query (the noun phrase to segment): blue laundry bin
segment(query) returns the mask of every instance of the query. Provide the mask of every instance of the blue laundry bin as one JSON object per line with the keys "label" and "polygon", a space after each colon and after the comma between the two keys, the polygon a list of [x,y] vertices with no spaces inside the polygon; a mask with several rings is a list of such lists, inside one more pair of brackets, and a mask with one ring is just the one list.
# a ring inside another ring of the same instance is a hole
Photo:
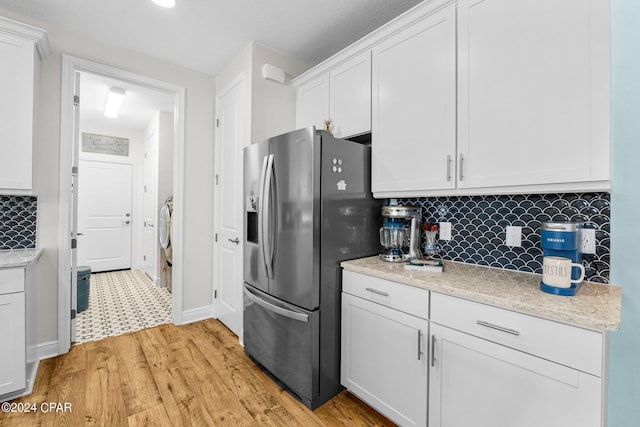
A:
{"label": "blue laundry bin", "polygon": [[80,313],[88,308],[89,301],[90,283],[91,267],[87,266],[77,266],[77,313]]}

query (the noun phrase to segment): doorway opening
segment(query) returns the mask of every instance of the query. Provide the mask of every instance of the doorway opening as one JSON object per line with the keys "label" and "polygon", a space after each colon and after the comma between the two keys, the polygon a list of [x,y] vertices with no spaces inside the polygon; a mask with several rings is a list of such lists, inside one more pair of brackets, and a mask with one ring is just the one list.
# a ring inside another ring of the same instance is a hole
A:
{"label": "doorway opening", "polygon": [[[58,354],[66,353],[69,349],[76,330],[77,288],[77,266],[95,266],[95,271],[125,270],[131,273],[132,278],[149,276],[150,285],[159,289],[168,281],[173,291],[170,295],[171,321],[175,324],[182,324],[182,233],[184,138],[185,89],[168,83],[64,54],[61,111],[59,252],[58,267],[59,298],[58,305]],[[162,259],[157,226],[160,209],[167,198],[172,198],[171,271],[167,273],[166,259]],[[110,123],[102,120],[106,92],[113,87],[119,88],[137,104],[136,111],[127,114],[124,101],[120,118]],[[146,118],[135,117],[146,110]],[[172,144],[163,143],[162,136]]]}
{"label": "doorway opening", "polygon": [[[159,211],[165,200],[172,199],[173,186],[174,100],[172,95],[113,78],[80,71],[78,191],[77,224],[77,265],[80,272],[90,270],[92,274],[89,281],[78,281],[76,329],[75,340],[72,330],[72,341],[82,343],[171,322],[171,263],[166,262],[165,250],[161,250],[158,233]],[[117,117],[106,117],[104,105],[108,93],[114,87],[125,96]]]}

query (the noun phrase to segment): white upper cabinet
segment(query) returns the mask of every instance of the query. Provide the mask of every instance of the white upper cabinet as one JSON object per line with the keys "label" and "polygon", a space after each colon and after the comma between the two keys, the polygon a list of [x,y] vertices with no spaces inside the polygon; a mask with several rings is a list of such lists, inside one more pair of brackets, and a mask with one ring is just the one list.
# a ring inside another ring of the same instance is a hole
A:
{"label": "white upper cabinet", "polygon": [[456,154],[455,125],[456,114],[455,97],[455,5],[433,14],[374,46],[372,54],[373,83],[372,96],[372,189],[374,193],[388,192],[392,195],[399,190],[413,192],[437,189],[451,189],[455,187],[455,158]]}
{"label": "white upper cabinet", "polygon": [[[298,126],[324,127],[325,120],[331,119],[336,137],[347,137],[371,130],[372,152],[372,187],[375,197],[417,197],[422,196],[595,191],[610,190],[610,0],[427,0],[296,79],[298,94]],[[371,122],[366,126],[366,63],[369,53],[371,62]]]}
{"label": "white upper cabinet", "polygon": [[461,0],[458,5],[458,188],[463,189],[550,184],[559,189],[571,189],[575,183],[581,189],[608,187],[609,173],[609,76],[610,5],[608,0],[518,0]]}
{"label": "white upper cabinet", "polygon": [[330,112],[329,117],[332,121],[333,127],[333,135],[340,138],[361,134],[371,130],[371,53],[367,51],[339,66],[330,71]]}
{"label": "white upper cabinet", "polygon": [[3,154],[0,158],[0,194],[32,194],[34,190],[34,165],[35,110],[39,78],[39,60],[49,52],[49,45],[44,31],[0,17],[0,61],[3,65],[0,69],[0,90],[3,94],[0,98],[0,150]]}
{"label": "white upper cabinet", "polygon": [[297,89],[297,118],[296,122],[298,128],[314,126],[319,129],[325,129],[325,121],[330,120],[334,136],[341,138],[362,134],[371,131],[371,63],[370,50],[354,57],[305,83],[301,84]]}
{"label": "white upper cabinet", "polygon": [[297,128],[302,128],[314,126],[318,129],[325,129],[325,121],[329,119],[329,75],[325,74],[299,87],[296,96],[297,97],[296,104],[297,111],[296,124]]}

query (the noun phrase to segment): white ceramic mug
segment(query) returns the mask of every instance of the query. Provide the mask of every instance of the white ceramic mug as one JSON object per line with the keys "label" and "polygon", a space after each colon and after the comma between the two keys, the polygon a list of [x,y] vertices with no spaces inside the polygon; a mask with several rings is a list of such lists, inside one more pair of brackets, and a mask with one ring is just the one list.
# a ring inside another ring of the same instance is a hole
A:
{"label": "white ceramic mug", "polygon": [[[572,263],[572,260],[568,258],[552,256],[547,256],[543,258],[543,283],[550,286],[554,286],[560,288],[567,288],[571,287],[571,283],[578,283],[584,281],[585,269],[582,264]],[[581,271],[580,277],[576,280],[571,280],[572,271],[572,267],[578,267]]]}

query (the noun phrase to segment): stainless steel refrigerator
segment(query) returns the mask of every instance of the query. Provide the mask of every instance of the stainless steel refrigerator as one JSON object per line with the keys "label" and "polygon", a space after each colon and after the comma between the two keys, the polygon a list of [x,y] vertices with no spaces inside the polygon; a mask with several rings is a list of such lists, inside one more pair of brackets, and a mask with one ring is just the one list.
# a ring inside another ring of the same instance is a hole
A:
{"label": "stainless steel refrigerator", "polygon": [[370,190],[370,146],[334,138],[330,133],[304,128],[254,144],[244,149],[244,232],[244,286],[243,337],[245,353],[312,410],[340,392],[340,341],[341,261],[375,254],[379,251],[378,230],[381,224],[380,209],[382,201],[374,200]]}

